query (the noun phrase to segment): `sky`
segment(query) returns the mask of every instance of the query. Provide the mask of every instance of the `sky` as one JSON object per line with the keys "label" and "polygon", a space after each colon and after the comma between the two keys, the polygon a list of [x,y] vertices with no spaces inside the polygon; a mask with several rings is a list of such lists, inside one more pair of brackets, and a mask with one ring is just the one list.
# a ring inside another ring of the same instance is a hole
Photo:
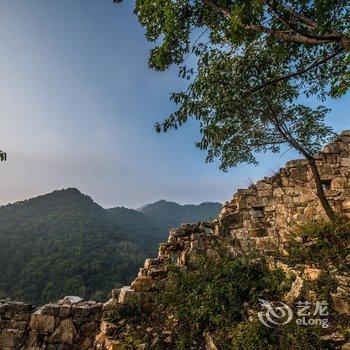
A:
{"label": "sky", "polygon": [[[118,6],[112,4],[112,0],[0,0],[0,148],[8,152],[8,161],[0,165],[0,204],[5,204],[47,193],[57,189],[76,187],[104,207],[123,206],[134,208],[162,199],[185,203],[200,203],[206,201],[224,202],[230,199],[237,188],[244,188],[251,181],[270,175],[296,154],[291,151],[283,155],[262,155],[259,166],[241,165],[225,173],[218,169],[218,163],[205,164],[205,153],[195,148],[194,142],[200,138],[196,122],[191,122],[179,130],[164,134],[155,133],[153,126],[175,109],[169,99],[169,92],[183,89],[185,83],[177,77],[177,72],[173,69],[166,72],[156,72],[149,69],[147,64],[150,45],[145,39],[143,30],[132,13],[133,0]],[[333,109],[329,116],[329,123],[337,131],[350,128],[349,110],[350,94],[340,100],[325,104]]]}

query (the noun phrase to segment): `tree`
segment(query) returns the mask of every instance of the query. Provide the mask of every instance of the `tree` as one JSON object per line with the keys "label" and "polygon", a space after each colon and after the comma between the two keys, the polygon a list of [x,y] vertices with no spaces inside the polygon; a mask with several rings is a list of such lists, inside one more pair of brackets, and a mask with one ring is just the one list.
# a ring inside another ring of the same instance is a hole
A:
{"label": "tree", "polygon": [[156,125],[157,131],[167,131],[172,128],[178,128],[190,118],[199,120],[202,137],[197,146],[208,151],[208,162],[218,157],[224,170],[241,162],[256,163],[255,153],[268,151],[279,152],[282,144],[286,143],[302,154],[308,161],[314,177],[318,196],[329,218],[334,218],[334,213],[326,198],[314,157],[321,145],[332,136],[331,129],[324,124],[324,118],[327,111],[323,106],[313,110],[296,102],[300,96],[309,97],[313,95],[322,100],[328,97],[338,97],[346,93],[350,85],[349,55],[350,41],[350,1],[298,0],[277,1],[273,0],[136,0],[135,12],[141,25],[145,27],[147,40],[157,43],[150,53],[149,64],[151,68],[162,71],[173,65],[178,65],[180,77],[190,80],[186,91],[172,93],[171,98],[179,107],[164,122]]}
{"label": "tree", "polygon": [[0,152],[0,161],[6,161],[7,159],[7,154],[5,152],[1,151]]}

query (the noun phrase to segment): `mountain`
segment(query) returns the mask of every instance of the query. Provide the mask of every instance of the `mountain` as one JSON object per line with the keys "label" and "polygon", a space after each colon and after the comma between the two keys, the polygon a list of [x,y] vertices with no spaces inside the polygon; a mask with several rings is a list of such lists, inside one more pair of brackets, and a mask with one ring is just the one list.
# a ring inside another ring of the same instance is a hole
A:
{"label": "mountain", "polygon": [[160,200],[152,204],[145,205],[137,210],[150,219],[159,222],[164,227],[168,229],[170,227],[176,227],[184,223],[188,223],[202,221],[208,221],[214,219],[218,215],[222,208],[222,204],[215,202],[207,202],[196,205],[189,204],[187,205],[181,205],[177,203],[164,200]]}
{"label": "mountain", "polygon": [[[1,249],[0,264],[0,290],[3,294],[36,303],[41,303],[57,299],[66,294],[77,294],[87,298],[101,298],[114,286],[119,286],[129,282],[136,273],[144,260],[149,254],[153,255],[157,245],[164,235],[159,227],[153,227],[145,217],[145,224],[142,229],[142,218],[140,212],[124,209],[106,210],[94,203],[92,199],[75,189],[66,189],[28,200],[5,206],[0,208],[0,245]],[[138,226],[131,227],[133,215]]]}
{"label": "mountain", "polygon": [[[78,295],[96,300],[105,299],[112,288],[128,284],[135,276],[146,258],[155,255],[158,244],[167,237],[167,228],[185,218],[183,209],[169,212],[168,206],[160,205],[157,210],[154,204],[145,206],[142,211],[123,208],[104,209],[77,189],[69,188],[20,202],[0,207],[0,296],[6,296],[38,304],[54,301],[65,295]],[[196,209],[192,208],[187,217],[195,218]],[[170,221],[171,214],[177,212],[176,220]],[[184,207],[174,203],[162,201],[176,207]],[[206,208],[199,217],[205,216]],[[161,220],[155,215],[158,210]]]}

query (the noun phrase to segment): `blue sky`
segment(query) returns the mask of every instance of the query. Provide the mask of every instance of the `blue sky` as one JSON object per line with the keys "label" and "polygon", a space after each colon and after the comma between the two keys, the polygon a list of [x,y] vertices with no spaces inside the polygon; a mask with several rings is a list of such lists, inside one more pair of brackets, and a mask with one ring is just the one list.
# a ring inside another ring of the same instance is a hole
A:
{"label": "blue sky", "polygon": [[[255,180],[271,174],[296,154],[290,152],[282,157],[278,155],[265,155],[261,157],[262,162],[259,167],[243,165],[224,173],[218,169],[218,164],[204,164],[205,154],[194,147],[194,143],[199,137],[195,122],[190,123],[180,130],[164,135],[154,133],[153,125],[173,110],[174,106],[169,102],[169,91],[183,88],[184,82],[178,79],[175,69],[162,73],[149,70],[147,66],[149,45],[144,38],[144,32],[132,14],[132,2],[119,6],[112,5],[112,0],[0,0],[0,74],[1,78],[0,95],[0,147],[8,152],[9,160],[6,164],[1,164],[0,179],[0,205],[67,187],[77,187],[105,207],[118,206],[136,207],[163,198],[184,203],[199,203],[203,201],[225,201],[230,199],[237,188],[245,187],[249,178]],[[348,111],[350,99],[348,95],[338,101],[326,104],[333,108],[328,122],[337,130],[350,128]]]}

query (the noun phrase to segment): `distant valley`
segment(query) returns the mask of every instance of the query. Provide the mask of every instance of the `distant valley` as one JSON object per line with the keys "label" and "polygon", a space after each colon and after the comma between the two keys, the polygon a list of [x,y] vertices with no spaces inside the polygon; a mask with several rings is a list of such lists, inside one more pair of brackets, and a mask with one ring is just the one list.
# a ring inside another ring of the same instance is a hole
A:
{"label": "distant valley", "polygon": [[8,296],[18,299],[38,304],[54,301],[65,295],[73,294],[96,300],[105,299],[111,288],[127,284],[134,278],[145,259],[156,254],[158,244],[167,237],[169,227],[175,227],[183,223],[210,220],[216,217],[221,209],[222,204],[210,202],[197,205],[183,205],[162,200],[136,210],[119,207],[106,210],[75,188],[69,188],[20,202],[0,207],[0,271],[0,298]]}

